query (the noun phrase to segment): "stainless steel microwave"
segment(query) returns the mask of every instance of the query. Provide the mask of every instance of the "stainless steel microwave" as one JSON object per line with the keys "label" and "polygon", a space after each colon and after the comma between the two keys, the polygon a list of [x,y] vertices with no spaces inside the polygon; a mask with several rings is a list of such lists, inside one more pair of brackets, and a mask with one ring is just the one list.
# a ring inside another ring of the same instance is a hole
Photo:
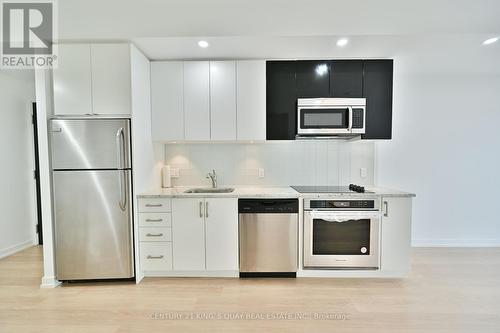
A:
{"label": "stainless steel microwave", "polygon": [[365,133],[366,106],[366,98],[300,98],[297,103],[298,107],[297,136],[331,136],[356,135]]}

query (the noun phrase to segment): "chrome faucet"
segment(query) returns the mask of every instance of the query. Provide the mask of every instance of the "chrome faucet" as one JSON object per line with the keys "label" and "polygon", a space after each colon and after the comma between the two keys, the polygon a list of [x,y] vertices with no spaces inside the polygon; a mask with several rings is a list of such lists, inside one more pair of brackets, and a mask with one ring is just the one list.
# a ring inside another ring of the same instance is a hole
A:
{"label": "chrome faucet", "polygon": [[217,188],[217,175],[215,170],[214,169],[212,173],[209,172],[207,176],[206,177],[207,179],[210,178],[212,182],[212,188]]}

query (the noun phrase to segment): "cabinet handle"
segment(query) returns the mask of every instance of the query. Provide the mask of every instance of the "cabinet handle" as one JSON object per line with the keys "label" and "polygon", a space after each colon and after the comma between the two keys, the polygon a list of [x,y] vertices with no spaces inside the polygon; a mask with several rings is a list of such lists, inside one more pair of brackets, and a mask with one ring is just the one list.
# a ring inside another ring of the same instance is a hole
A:
{"label": "cabinet handle", "polygon": [[202,218],[203,216],[203,202],[200,201],[199,204],[199,217]]}
{"label": "cabinet handle", "polygon": [[147,204],[144,206],[149,207],[161,207],[164,205],[160,204]]}
{"label": "cabinet handle", "polygon": [[162,255],[149,255],[148,254],[147,259],[161,259],[165,257]]}
{"label": "cabinet handle", "polygon": [[205,205],[205,217],[208,218],[209,217],[208,210],[208,202],[206,202]]}
{"label": "cabinet handle", "polygon": [[388,217],[388,203],[387,201],[383,201],[384,209],[383,217],[384,215],[384,217]]}
{"label": "cabinet handle", "polygon": [[153,233],[147,233],[146,236],[149,237],[159,237],[163,236],[163,233],[151,234]]}
{"label": "cabinet handle", "polygon": [[149,222],[161,222],[164,220],[161,218],[157,219],[147,219],[144,221]]}

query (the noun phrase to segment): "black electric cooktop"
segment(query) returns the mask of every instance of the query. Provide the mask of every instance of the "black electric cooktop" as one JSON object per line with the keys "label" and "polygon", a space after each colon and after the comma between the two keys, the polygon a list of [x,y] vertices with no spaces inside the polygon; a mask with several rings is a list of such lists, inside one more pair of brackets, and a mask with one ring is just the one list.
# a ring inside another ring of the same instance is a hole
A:
{"label": "black electric cooktop", "polygon": [[295,190],[300,193],[333,193],[331,194],[340,193],[373,193],[365,190],[364,187],[353,185],[352,184],[349,186],[290,186]]}

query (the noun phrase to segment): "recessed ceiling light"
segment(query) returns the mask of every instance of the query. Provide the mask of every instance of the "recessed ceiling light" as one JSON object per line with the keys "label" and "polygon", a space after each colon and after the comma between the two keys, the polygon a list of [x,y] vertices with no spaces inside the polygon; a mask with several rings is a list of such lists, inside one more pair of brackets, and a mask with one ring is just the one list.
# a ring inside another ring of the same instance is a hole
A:
{"label": "recessed ceiling light", "polygon": [[499,37],[493,37],[495,38],[490,38],[486,40],[481,44],[485,45],[489,45],[494,43],[498,41],[499,39]]}
{"label": "recessed ceiling light", "polygon": [[338,45],[336,46],[342,47],[347,45],[348,43],[348,39],[346,38],[342,38],[338,40],[336,44]]}
{"label": "recessed ceiling light", "polygon": [[198,42],[198,46],[202,48],[207,48],[209,45],[210,44],[206,41],[202,40]]}

